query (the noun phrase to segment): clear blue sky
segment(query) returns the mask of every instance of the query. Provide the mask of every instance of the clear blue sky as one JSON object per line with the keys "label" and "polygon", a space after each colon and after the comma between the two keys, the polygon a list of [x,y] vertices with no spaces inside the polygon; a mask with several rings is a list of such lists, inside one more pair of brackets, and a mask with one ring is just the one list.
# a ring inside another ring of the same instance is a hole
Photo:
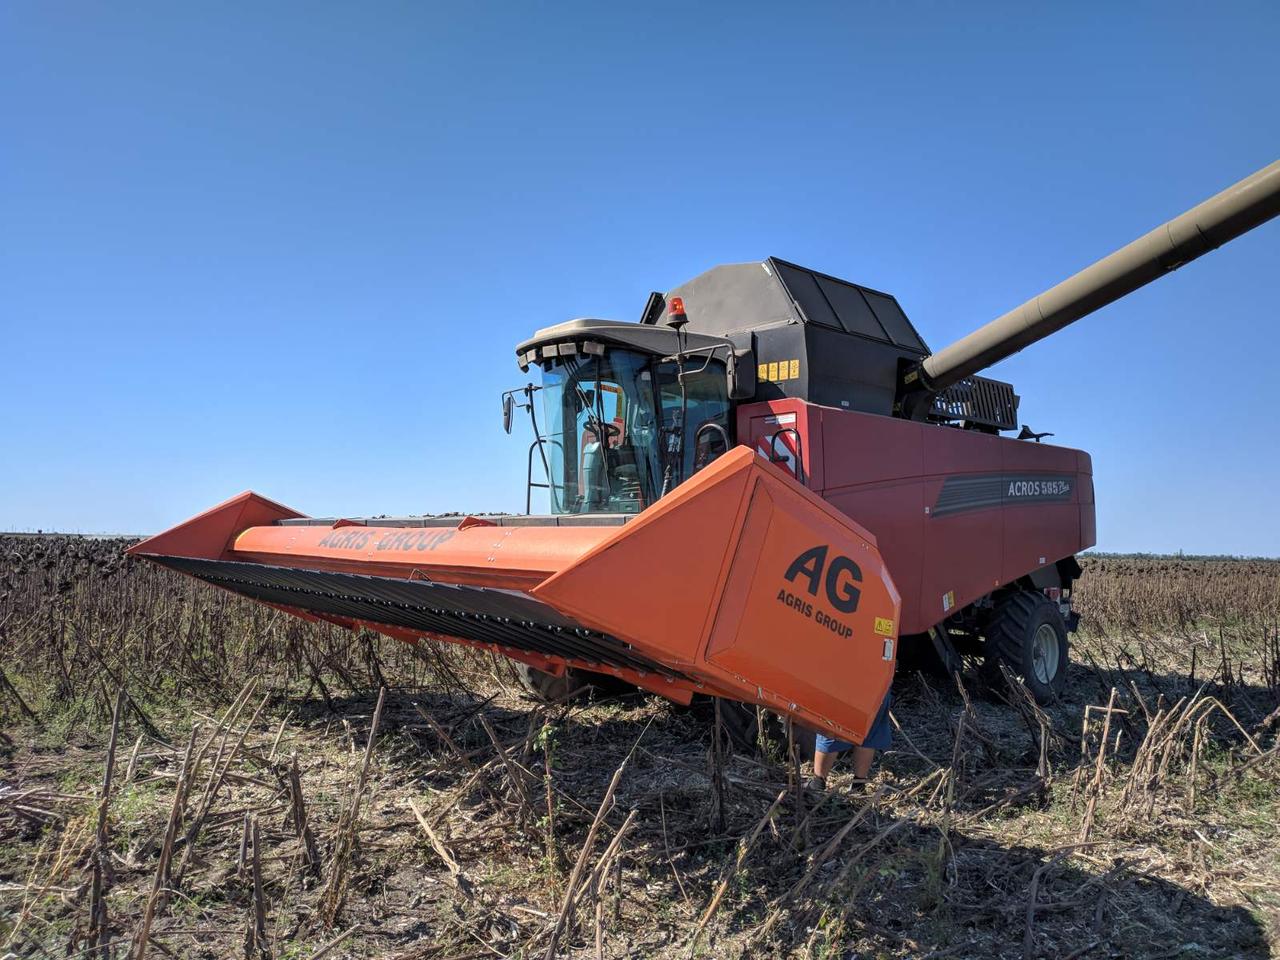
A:
{"label": "clear blue sky", "polygon": [[[1280,155],[1280,7],[1273,3],[1023,4],[703,4],[12,4],[0,5],[0,438],[0,528],[150,532],[249,487],[312,514],[522,509],[526,437],[501,433],[498,392],[523,382],[512,347],[536,328],[577,315],[636,318],[649,290],[668,288],[714,264],[777,255],[895,293],[927,340],[937,348]],[[1280,465],[1275,414],[1280,223],[1273,223],[995,368],[1023,395],[1023,421],[1095,456],[1101,549],[1280,554]]]}

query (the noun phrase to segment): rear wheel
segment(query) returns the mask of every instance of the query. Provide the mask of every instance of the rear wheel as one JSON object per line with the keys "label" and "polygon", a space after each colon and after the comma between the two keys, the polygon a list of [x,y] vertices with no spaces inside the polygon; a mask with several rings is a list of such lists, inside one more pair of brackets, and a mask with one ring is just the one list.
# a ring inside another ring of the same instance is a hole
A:
{"label": "rear wheel", "polygon": [[1023,590],[1008,596],[997,609],[985,632],[985,656],[993,669],[997,660],[1003,663],[1022,680],[1040,704],[1051,703],[1062,693],[1066,679],[1069,647],[1066,628],[1057,606],[1040,592]]}

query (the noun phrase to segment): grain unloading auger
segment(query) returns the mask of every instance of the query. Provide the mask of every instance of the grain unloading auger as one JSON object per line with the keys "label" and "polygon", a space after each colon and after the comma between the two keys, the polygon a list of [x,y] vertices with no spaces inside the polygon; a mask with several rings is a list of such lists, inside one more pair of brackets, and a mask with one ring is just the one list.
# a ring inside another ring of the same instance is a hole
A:
{"label": "grain unloading auger", "polygon": [[[1064,683],[1076,553],[1094,543],[1093,468],[1085,452],[999,435],[1017,428],[1017,397],[1010,385],[974,373],[1280,214],[1280,168],[1277,161],[943,350],[932,354],[892,296],[777,260],[716,267],[665,295],[653,294],[639,323],[579,319],[542,330],[516,349],[520,368],[539,367],[543,380],[503,397],[507,428],[517,404],[529,411],[536,438],[529,450],[529,489],[547,489],[548,515],[318,520],[248,492],[131,548],[130,552],[290,612],[412,641],[425,637],[481,646],[557,676],[569,668],[615,676],[680,701],[702,692],[766,707],[841,736],[861,740],[892,678],[897,641],[931,643],[945,660],[964,652],[1005,661],[1044,700]],[[534,483],[535,462],[547,481]]]}

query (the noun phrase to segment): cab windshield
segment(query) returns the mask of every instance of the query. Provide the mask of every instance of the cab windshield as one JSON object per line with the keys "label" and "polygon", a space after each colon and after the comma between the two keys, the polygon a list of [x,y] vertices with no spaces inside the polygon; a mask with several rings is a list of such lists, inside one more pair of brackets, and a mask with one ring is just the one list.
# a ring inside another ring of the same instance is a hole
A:
{"label": "cab windshield", "polygon": [[542,392],[545,431],[541,445],[547,468],[551,512],[556,514],[637,513],[729,448],[729,412],[724,363],[701,354],[684,359],[683,390],[676,361],[632,350],[607,348],[603,353],[565,356],[544,360]]}

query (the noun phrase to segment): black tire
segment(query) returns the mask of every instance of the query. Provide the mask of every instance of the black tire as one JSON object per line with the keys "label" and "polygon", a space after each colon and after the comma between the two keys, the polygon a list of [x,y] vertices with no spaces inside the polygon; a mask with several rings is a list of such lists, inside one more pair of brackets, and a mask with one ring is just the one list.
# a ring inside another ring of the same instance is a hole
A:
{"label": "black tire", "polygon": [[[786,721],[780,716],[766,709],[763,714],[763,730],[760,729],[756,706],[722,698],[720,702],[721,722],[735,750],[745,755],[773,754],[780,758],[785,757],[787,746]],[[816,737],[813,731],[795,724],[793,734],[801,760],[812,759]]]}
{"label": "black tire", "polygon": [[567,668],[562,676],[556,676],[523,663],[515,662],[515,669],[521,685],[532,698],[543,703],[558,703],[565,702],[585,691],[589,684],[577,670]]}
{"label": "black tire", "polygon": [[568,667],[562,676],[556,676],[523,663],[515,662],[515,669],[522,688],[534,699],[543,703],[557,703],[566,702],[585,693],[589,688],[593,688],[600,694],[611,695],[637,692],[637,688],[623,680],[612,676]]}
{"label": "black tire", "polygon": [[1002,661],[1029,689],[1038,703],[1043,705],[1056,701],[1065,686],[1069,656],[1069,646],[1066,628],[1057,606],[1040,592],[1021,590],[1006,598],[997,608],[985,631],[985,656],[989,666],[997,674],[996,661]]}
{"label": "black tire", "polygon": [[897,670],[905,672],[916,672],[949,679],[953,672],[963,672],[963,663],[951,640],[942,627],[937,627],[926,633],[900,636],[898,643]]}

